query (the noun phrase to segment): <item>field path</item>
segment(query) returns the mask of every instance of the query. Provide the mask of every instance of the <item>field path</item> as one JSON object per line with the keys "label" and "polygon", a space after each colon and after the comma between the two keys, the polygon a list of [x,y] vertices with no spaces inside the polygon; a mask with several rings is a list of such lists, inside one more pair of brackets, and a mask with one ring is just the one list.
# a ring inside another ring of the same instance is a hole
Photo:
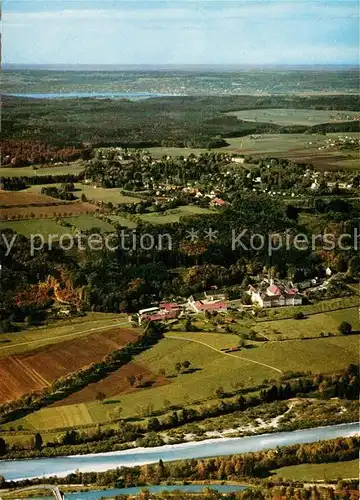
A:
{"label": "field path", "polygon": [[276,371],[282,374],[284,373],[283,371],[273,366],[253,360],[246,358],[242,356],[238,356],[234,354],[224,352],[210,345],[198,340],[190,339],[186,337],[176,336],[166,336],[165,338],[173,339],[177,340],[183,340],[200,344],[209,348],[225,356],[228,356],[233,357],[237,359],[240,359],[263,366]]}
{"label": "field path", "polygon": [[74,332],[69,334],[62,335],[54,337],[40,338],[36,340],[3,346],[0,347],[0,351],[1,350],[12,348],[20,346],[46,342],[55,339],[60,339],[67,338],[73,336],[79,337],[88,333],[102,330],[106,330],[114,327],[121,326],[129,326],[129,322],[121,322],[119,323],[115,323],[108,326],[104,326],[93,328],[78,332]]}

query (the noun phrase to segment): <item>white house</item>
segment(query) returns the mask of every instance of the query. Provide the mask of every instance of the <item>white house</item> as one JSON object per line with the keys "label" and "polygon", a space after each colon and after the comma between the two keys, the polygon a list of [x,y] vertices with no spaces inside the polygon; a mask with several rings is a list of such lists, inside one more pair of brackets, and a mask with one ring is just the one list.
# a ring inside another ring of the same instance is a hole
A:
{"label": "white house", "polygon": [[147,314],[152,313],[158,312],[160,309],[160,307],[156,306],[158,307],[153,307],[140,310],[138,312],[139,315]]}
{"label": "white house", "polygon": [[271,281],[270,285],[264,290],[260,289],[262,288],[256,289],[250,285],[248,292],[251,297],[252,302],[256,303],[262,307],[290,306],[301,305],[304,298],[299,294],[297,289],[288,287],[279,283],[280,284],[276,285]]}
{"label": "white house", "polygon": [[202,312],[205,313],[205,311],[212,312],[226,312],[228,307],[226,302],[219,300],[195,300],[192,295],[188,300],[186,305],[189,310],[193,312],[198,313]]}
{"label": "white house", "polygon": [[245,160],[245,158],[237,157],[233,157],[232,160],[232,162],[240,164],[244,164]]}

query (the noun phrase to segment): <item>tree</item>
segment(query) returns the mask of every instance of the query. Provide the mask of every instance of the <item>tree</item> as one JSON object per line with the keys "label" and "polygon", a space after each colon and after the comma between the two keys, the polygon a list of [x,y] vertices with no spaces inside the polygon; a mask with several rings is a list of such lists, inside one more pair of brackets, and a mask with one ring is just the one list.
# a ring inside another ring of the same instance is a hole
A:
{"label": "tree", "polygon": [[158,471],[159,479],[162,479],[167,477],[167,472],[162,460],[161,458],[158,463]]}
{"label": "tree", "polygon": [[148,420],[147,429],[150,432],[156,431],[160,430],[161,426],[159,420],[155,417],[153,417]]}
{"label": "tree", "polygon": [[177,373],[180,373],[182,368],[182,364],[179,362],[178,361],[175,365],[175,369]]}
{"label": "tree", "polygon": [[238,343],[238,347],[242,348],[246,347],[246,341],[244,339],[240,339]]}
{"label": "tree", "polygon": [[70,431],[66,431],[64,435],[61,438],[61,443],[65,445],[73,445],[77,443],[78,441],[79,435],[77,431],[76,430],[72,430]]}
{"label": "tree", "polygon": [[221,398],[225,396],[225,392],[223,388],[224,387],[220,387],[216,389],[215,393],[217,397]]}
{"label": "tree", "polygon": [[301,320],[305,318],[305,317],[304,313],[300,311],[300,312],[295,313],[293,317],[295,318],[293,319]]}
{"label": "tree", "polygon": [[96,396],[96,400],[102,402],[103,402],[106,397],[105,393],[104,393],[100,391],[98,392],[97,392]]}
{"label": "tree", "polygon": [[4,333],[11,332],[12,330],[12,324],[10,319],[8,318],[1,321],[0,322],[0,333]]}
{"label": "tree", "polygon": [[136,379],[134,375],[130,375],[132,376],[128,376],[127,379],[131,387],[133,387],[135,383]]}
{"label": "tree", "polygon": [[205,315],[205,319],[210,320],[212,316],[210,311],[206,310],[205,309],[204,317]]}
{"label": "tree", "polygon": [[298,219],[298,215],[299,211],[297,208],[292,205],[288,205],[286,209],[286,215],[289,219],[296,220]]}
{"label": "tree", "polygon": [[349,323],[345,321],[340,324],[338,329],[340,334],[345,335],[350,335],[352,332],[352,325]]}
{"label": "tree", "polygon": [[184,327],[185,331],[189,332],[193,331],[193,327],[192,323],[191,318],[187,317],[184,323]]}
{"label": "tree", "polygon": [[183,362],[182,365],[186,371],[189,367],[190,367],[191,363],[187,360]]}
{"label": "tree", "polygon": [[42,448],[43,443],[43,439],[40,433],[36,433],[34,439],[34,449],[39,450]]}
{"label": "tree", "polygon": [[2,456],[6,455],[7,451],[7,445],[4,439],[2,438],[0,438],[0,456]]}
{"label": "tree", "polygon": [[242,298],[242,303],[245,305],[250,305],[252,304],[252,300],[251,296],[247,293],[245,293],[247,292],[243,293]]}

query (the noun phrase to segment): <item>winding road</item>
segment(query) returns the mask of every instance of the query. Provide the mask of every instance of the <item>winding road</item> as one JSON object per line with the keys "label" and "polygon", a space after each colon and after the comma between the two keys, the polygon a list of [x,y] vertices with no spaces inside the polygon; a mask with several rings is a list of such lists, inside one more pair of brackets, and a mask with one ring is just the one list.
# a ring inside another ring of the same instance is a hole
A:
{"label": "winding road", "polygon": [[281,370],[273,366],[253,360],[244,357],[229,353],[227,353],[210,345],[198,340],[192,339],[186,337],[176,336],[170,336],[168,335],[164,338],[179,340],[183,340],[185,341],[197,343],[207,347],[225,356],[229,356],[237,359],[241,359],[248,362],[257,364],[268,368],[276,371],[281,374],[285,373]]}

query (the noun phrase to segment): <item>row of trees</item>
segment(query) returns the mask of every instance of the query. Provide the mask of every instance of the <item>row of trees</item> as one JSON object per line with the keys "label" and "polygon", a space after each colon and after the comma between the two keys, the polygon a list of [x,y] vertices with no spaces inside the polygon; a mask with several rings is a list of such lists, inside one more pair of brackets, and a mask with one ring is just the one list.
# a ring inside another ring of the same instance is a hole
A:
{"label": "row of trees", "polygon": [[10,191],[17,191],[25,189],[27,186],[32,185],[55,184],[59,183],[68,184],[68,183],[81,182],[84,178],[84,173],[74,174],[50,175],[42,175],[41,173],[38,175],[31,176],[8,177],[0,177],[0,189]]}

